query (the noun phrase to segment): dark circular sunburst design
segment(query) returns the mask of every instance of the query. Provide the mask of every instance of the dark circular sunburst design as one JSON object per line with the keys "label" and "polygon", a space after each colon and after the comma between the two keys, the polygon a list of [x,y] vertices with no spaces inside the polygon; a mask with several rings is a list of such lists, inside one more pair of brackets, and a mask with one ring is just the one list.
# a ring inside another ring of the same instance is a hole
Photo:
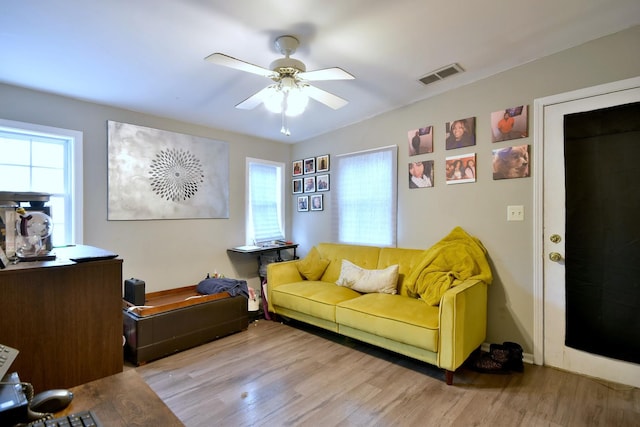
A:
{"label": "dark circular sunburst design", "polygon": [[151,163],[150,167],[151,183],[152,190],[159,196],[164,199],[177,202],[186,200],[194,196],[203,182],[204,173],[201,163],[197,157],[187,151],[173,149],[170,149],[159,152]]}

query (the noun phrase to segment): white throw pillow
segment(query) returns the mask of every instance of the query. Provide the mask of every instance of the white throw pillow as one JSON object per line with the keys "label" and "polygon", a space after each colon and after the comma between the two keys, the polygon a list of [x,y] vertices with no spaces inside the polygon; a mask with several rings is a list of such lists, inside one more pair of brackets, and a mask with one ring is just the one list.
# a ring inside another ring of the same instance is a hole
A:
{"label": "white throw pillow", "polygon": [[362,268],[354,264],[347,260],[342,260],[341,273],[336,283],[337,285],[347,287],[359,292],[366,293],[380,293],[397,294],[398,269],[400,267],[396,264],[381,270],[370,270]]}

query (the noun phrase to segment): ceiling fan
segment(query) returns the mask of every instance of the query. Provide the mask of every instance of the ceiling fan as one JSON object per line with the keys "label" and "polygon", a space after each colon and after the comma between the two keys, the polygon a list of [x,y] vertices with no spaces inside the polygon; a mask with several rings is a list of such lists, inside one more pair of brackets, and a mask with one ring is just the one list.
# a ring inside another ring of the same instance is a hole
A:
{"label": "ceiling fan", "polygon": [[205,60],[220,65],[273,79],[274,83],[268,86],[236,105],[236,108],[250,110],[263,103],[269,111],[282,114],[282,133],[289,135],[289,130],[286,124],[286,117],[300,115],[307,106],[310,97],[336,110],[346,105],[348,101],[338,96],[309,84],[310,81],[355,79],[353,75],[337,67],[306,72],[305,63],[290,57],[295,52],[299,45],[298,39],[290,35],[284,35],[276,38],[274,45],[285,57],[277,59],[270,64],[269,69],[246,62],[221,53],[214,53],[206,57]]}

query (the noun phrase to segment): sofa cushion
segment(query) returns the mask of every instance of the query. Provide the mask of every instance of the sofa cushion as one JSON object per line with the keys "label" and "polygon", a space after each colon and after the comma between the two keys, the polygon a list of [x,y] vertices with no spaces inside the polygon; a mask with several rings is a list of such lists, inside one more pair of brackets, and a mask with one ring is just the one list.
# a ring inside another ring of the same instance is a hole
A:
{"label": "sofa cushion", "polygon": [[321,257],[316,247],[313,247],[309,252],[306,257],[297,263],[296,266],[301,275],[307,279],[314,281],[320,279],[329,264],[330,261]]}
{"label": "sofa cushion", "polygon": [[372,293],[339,303],[336,309],[336,322],[343,325],[434,352],[438,351],[439,323],[439,311],[438,307],[429,306],[420,300],[399,295]]}
{"label": "sofa cushion", "polygon": [[336,286],[336,284],[317,281],[302,281],[281,285],[271,290],[271,301],[272,305],[277,306],[304,313],[333,322],[335,322],[335,308],[338,303],[361,296],[359,293],[348,288]]}
{"label": "sofa cushion", "polygon": [[359,292],[368,293],[376,292],[381,293],[396,294],[396,290],[398,278],[398,265],[396,264],[383,269],[379,269],[371,270],[362,268],[354,264],[347,260],[343,260],[341,272],[336,284],[353,289]]}

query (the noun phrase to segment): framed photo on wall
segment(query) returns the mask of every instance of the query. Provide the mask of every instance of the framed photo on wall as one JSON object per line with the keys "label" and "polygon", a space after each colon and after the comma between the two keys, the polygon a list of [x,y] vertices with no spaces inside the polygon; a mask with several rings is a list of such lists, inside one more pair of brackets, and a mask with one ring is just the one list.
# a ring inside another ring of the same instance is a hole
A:
{"label": "framed photo on wall", "polygon": [[312,177],[305,177],[304,180],[304,192],[307,193],[315,192],[316,190],[316,179],[313,175]]}
{"label": "framed photo on wall", "polygon": [[292,175],[294,176],[298,176],[303,174],[303,161],[301,160],[297,160],[292,162]]}
{"label": "framed photo on wall", "polygon": [[309,210],[309,196],[298,196],[297,199],[297,211],[300,212],[305,212]]}
{"label": "framed photo on wall", "polygon": [[529,160],[530,154],[530,145],[524,144],[505,148],[492,150],[492,156],[493,178],[495,180],[521,178],[525,178],[530,176]]}
{"label": "framed photo on wall", "polygon": [[476,145],[475,126],[475,117],[470,117],[468,118],[455,120],[451,122],[446,123],[446,150],[450,150],[465,147]]}
{"label": "framed photo on wall", "polygon": [[470,153],[461,155],[446,157],[446,184],[454,184],[476,182],[476,153]]}
{"label": "framed photo on wall", "polygon": [[304,159],[304,174],[312,174],[316,172],[315,159],[316,158],[306,158],[308,159]]}
{"label": "framed photo on wall", "polygon": [[426,161],[411,162],[408,167],[409,173],[409,188],[424,188],[433,187],[434,177],[434,160],[424,160]]}
{"label": "framed photo on wall", "polygon": [[316,159],[316,172],[320,173],[321,172],[325,172],[329,171],[329,155],[323,155],[321,156],[317,156]]}
{"label": "framed photo on wall", "polygon": [[528,106],[522,104],[521,106],[513,107],[491,113],[491,117],[492,143],[528,137]]}
{"label": "framed photo on wall", "polygon": [[408,131],[409,152],[409,156],[413,156],[421,154],[433,152],[433,126],[426,126]]}
{"label": "framed photo on wall", "polygon": [[320,195],[314,195],[310,196],[311,200],[311,210],[314,211],[322,211],[323,209],[323,195],[319,194]]}
{"label": "framed photo on wall", "polygon": [[296,194],[303,193],[303,181],[301,178],[297,178],[292,180],[292,190],[293,194]]}
{"label": "framed photo on wall", "polygon": [[330,185],[330,177],[329,173],[324,175],[317,175],[316,178],[316,191],[320,192],[323,191],[329,191]]}

